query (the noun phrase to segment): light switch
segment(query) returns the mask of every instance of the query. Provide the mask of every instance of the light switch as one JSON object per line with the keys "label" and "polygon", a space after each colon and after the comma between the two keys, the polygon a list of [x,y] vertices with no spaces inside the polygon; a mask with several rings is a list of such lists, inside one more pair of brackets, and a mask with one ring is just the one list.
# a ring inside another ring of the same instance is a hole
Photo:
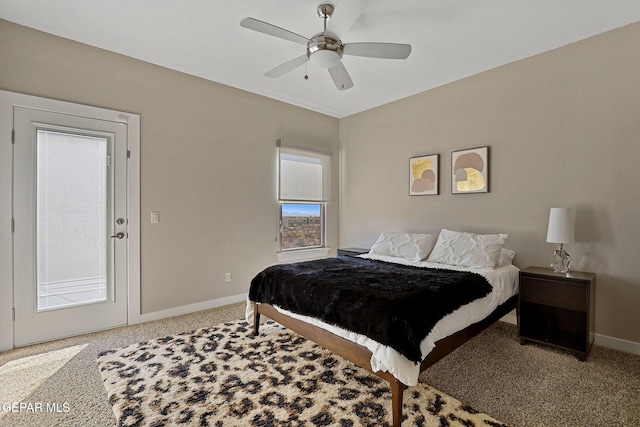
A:
{"label": "light switch", "polygon": [[151,214],[151,223],[159,223],[159,212],[157,211],[152,211]]}

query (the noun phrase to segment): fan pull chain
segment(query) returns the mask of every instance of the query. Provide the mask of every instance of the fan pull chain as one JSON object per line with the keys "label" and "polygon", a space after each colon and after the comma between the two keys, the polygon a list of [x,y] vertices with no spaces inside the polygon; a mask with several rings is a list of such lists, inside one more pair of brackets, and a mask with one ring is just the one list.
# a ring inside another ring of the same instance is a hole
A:
{"label": "fan pull chain", "polygon": [[309,62],[308,58],[306,62],[305,60],[305,74],[304,79],[307,80],[309,79],[308,72],[308,62]]}

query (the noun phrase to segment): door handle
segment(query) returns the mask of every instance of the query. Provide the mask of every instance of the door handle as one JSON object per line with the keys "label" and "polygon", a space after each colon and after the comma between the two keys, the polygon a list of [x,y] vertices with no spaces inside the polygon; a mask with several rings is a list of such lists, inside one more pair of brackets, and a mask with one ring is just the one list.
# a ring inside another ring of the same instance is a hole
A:
{"label": "door handle", "polygon": [[124,234],[123,232],[119,232],[114,235],[110,236],[112,238],[122,239],[124,238]]}

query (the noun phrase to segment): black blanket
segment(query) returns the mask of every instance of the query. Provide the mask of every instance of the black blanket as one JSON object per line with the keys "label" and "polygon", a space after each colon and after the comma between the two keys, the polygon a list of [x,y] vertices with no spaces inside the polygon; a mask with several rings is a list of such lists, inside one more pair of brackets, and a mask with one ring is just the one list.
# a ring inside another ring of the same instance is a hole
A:
{"label": "black blanket", "polygon": [[316,318],[328,323],[366,336],[394,349],[415,363],[421,362],[420,344],[440,319],[466,304],[489,294],[493,288],[483,276],[473,273],[448,270],[421,268],[347,256],[272,266],[262,271],[252,280],[249,293],[249,300],[276,305],[292,312]]}

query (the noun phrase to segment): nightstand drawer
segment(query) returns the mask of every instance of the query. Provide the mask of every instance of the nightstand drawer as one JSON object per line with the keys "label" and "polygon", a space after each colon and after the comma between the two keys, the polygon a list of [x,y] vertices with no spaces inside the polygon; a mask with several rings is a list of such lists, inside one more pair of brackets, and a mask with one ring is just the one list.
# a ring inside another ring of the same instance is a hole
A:
{"label": "nightstand drawer", "polygon": [[556,280],[547,280],[539,278],[527,277],[521,277],[520,286],[520,297],[522,301],[579,311],[587,311],[589,305],[587,289],[585,285],[577,283],[563,283]]}

